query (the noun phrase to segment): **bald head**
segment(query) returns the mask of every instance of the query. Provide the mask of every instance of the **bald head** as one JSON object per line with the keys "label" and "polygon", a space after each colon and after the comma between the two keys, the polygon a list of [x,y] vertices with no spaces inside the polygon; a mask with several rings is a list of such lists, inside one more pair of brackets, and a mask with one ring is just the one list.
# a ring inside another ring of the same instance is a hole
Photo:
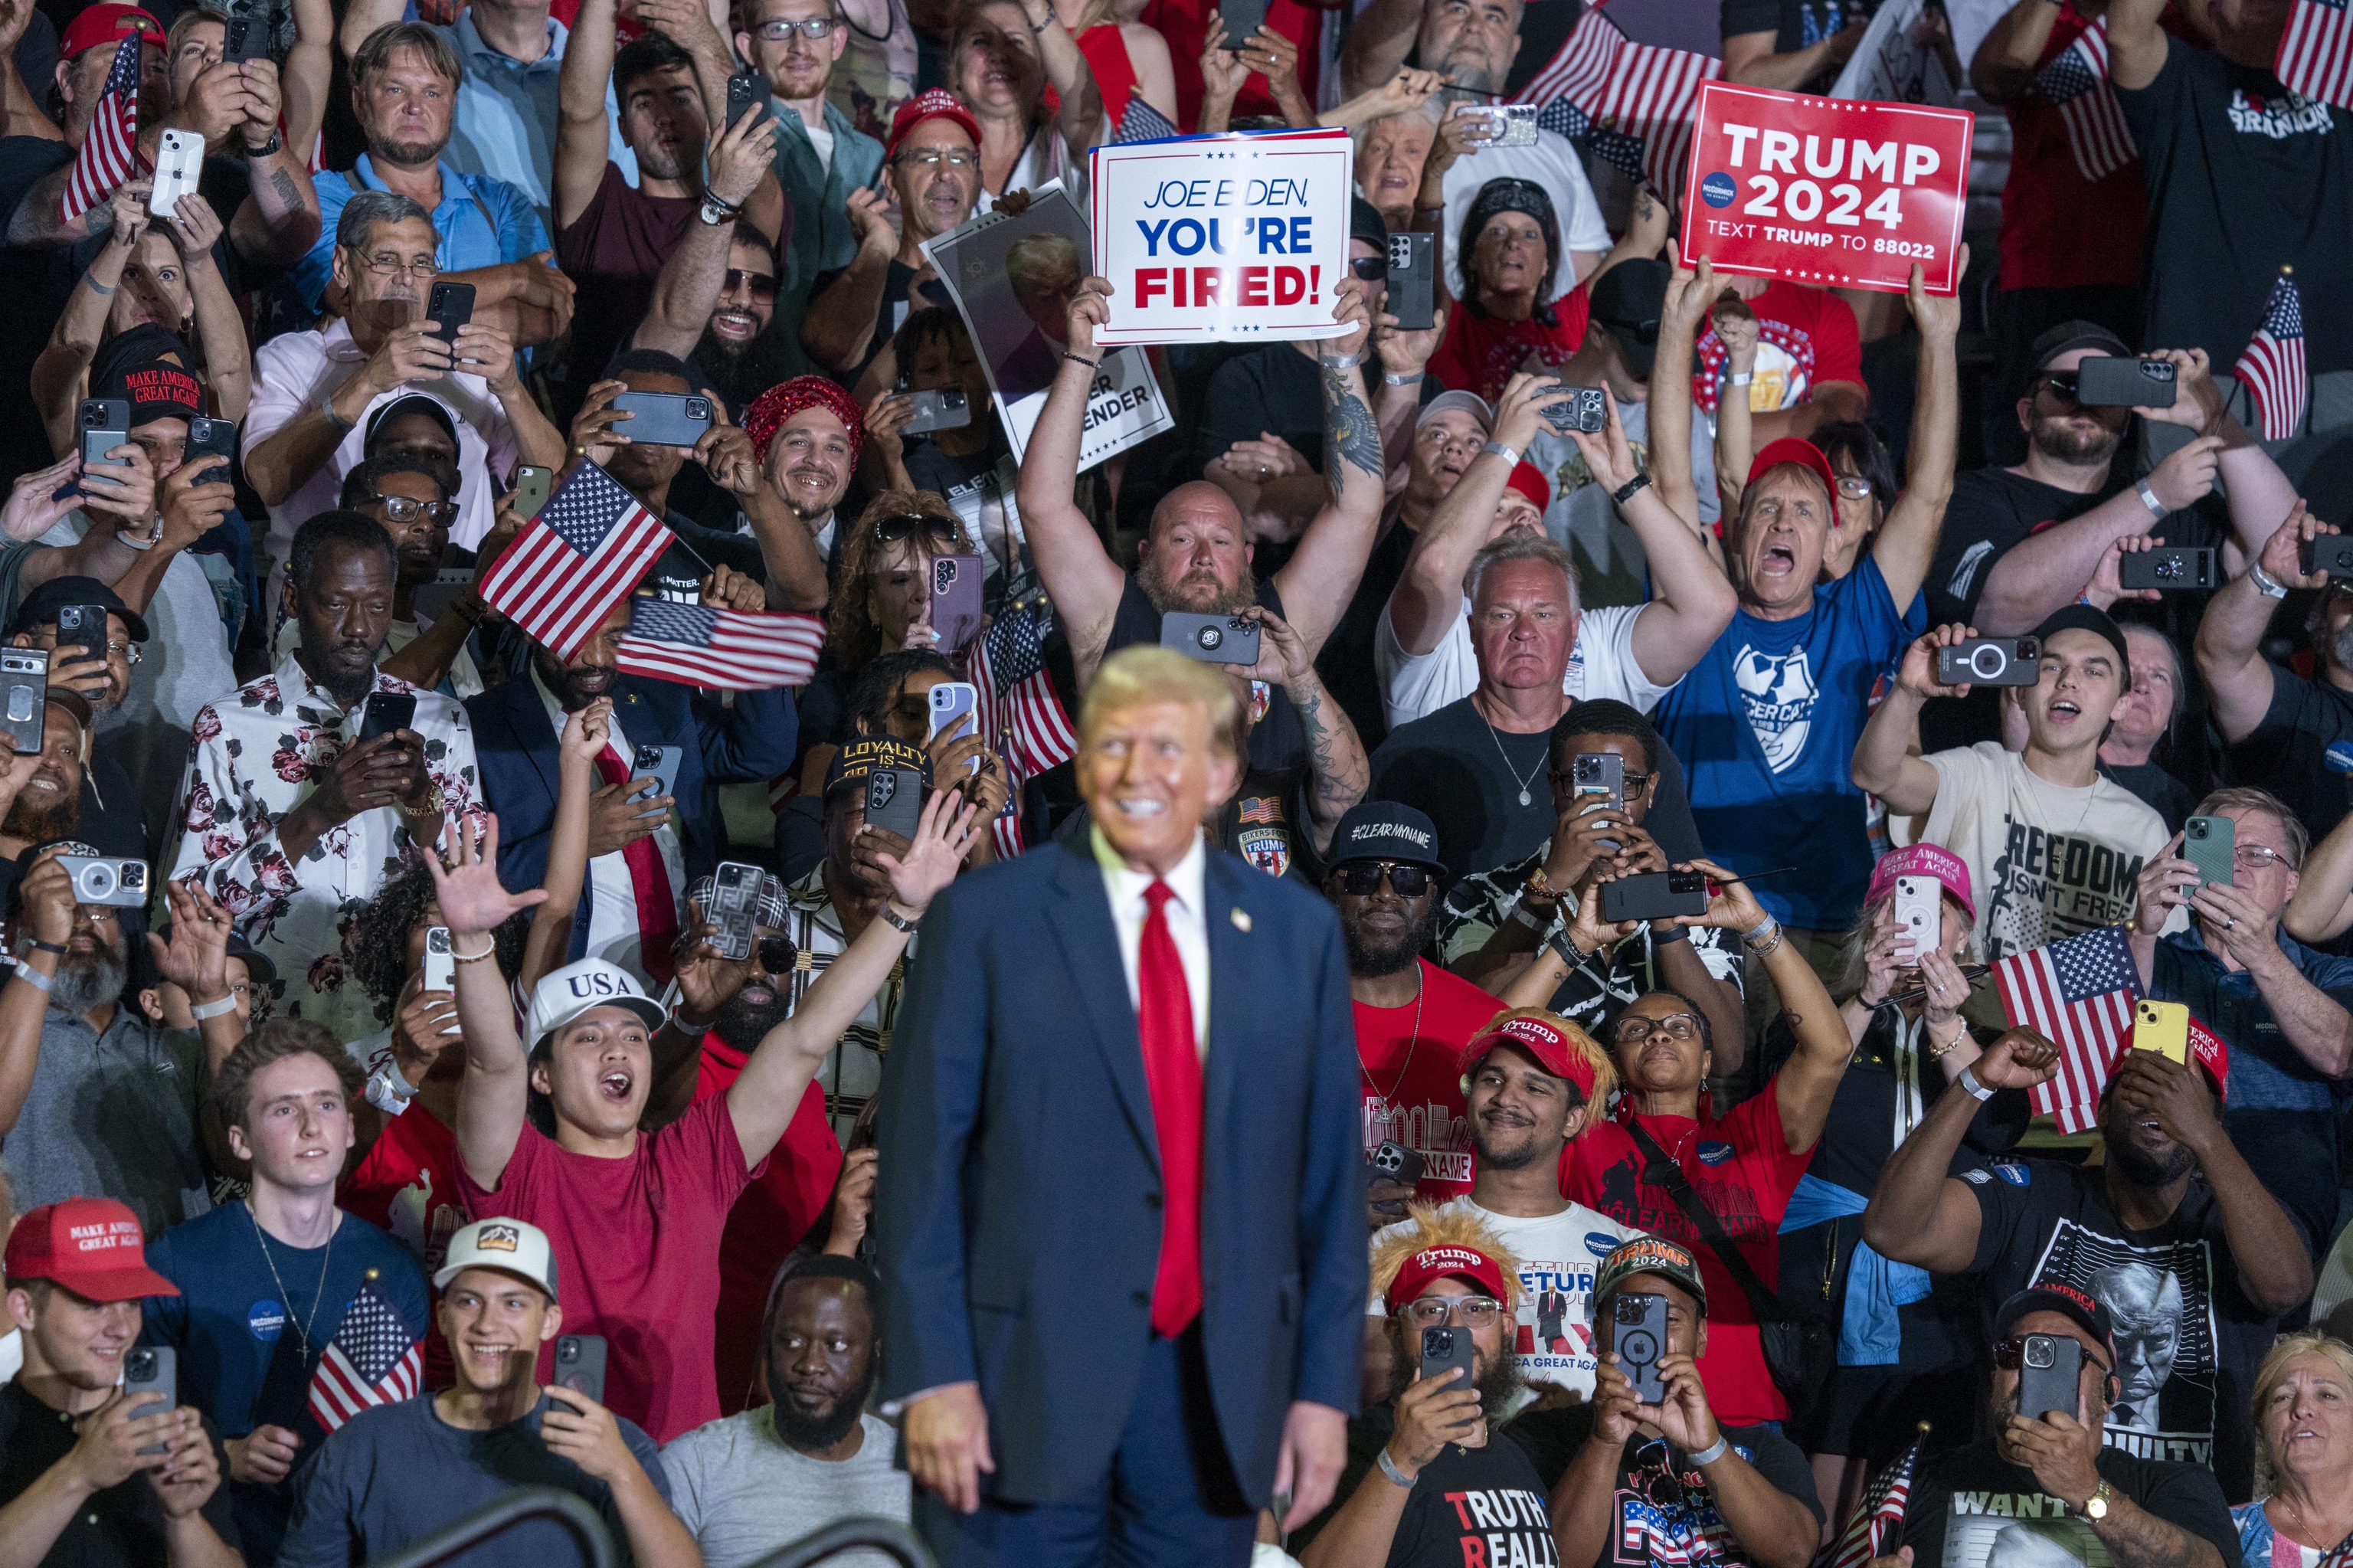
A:
{"label": "bald head", "polygon": [[1141,550],[1137,581],[1161,612],[1220,613],[1240,609],[1255,602],[1255,588],[1250,570],[1252,548],[1238,506],[1219,487],[1206,481],[1193,481],[1173,489],[1155,508]]}

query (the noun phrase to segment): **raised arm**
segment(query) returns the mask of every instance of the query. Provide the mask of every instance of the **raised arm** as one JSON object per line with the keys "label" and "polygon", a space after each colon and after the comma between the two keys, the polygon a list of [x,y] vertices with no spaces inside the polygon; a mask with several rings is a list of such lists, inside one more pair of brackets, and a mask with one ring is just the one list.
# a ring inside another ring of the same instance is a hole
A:
{"label": "raised arm", "polygon": [[1370,555],[1385,500],[1386,471],[1380,437],[1366,392],[1361,362],[1371,325],[1362,281],[1350,277],[1335,287],[1335,319],[1351,327],[1347,334],[1317,344],[1324,421],[1324,468],[1332,499],[1309,524],[1291,558],[1273,577],[1290,620],[1314,655],[1346,609]]}
{"label": "raised arm", "polygon": [[[1926,1116],[1892,1152],[1863,1215],[1862,1238],[1884,1256],[1941,1273],[1967,1272],[1976,1258],[1983,1213],[1968,1184],[1947,1174],[1979,1106],[1962,1083],[1939,1097]],[[1967,1071],[1982,1087],[2028,1089],[2057,1074],[2059,1047],[2030,1029],[2013,1029],[1997,1039]]]}
{"label": "raised arm", "polygon": [[1776,53],[1778,33],[1769,30],[1726,36],[1722,38],[1724,79],[1743,85],[1788,90],[1796,90],[1828,69],[1843,65],[1861,41],[1869,23],[1858,20],[1813,43],[1787,53]]}
{"label": "raised arm", "polygon": [[2347,815],[2313,847],[2302,868],[2298,888],[2285,909],[2282,923],[2291,935],[2306,943],[2318,946],[2353,927],[2353,814]]}
{"label": "raised arm", "polygon": [[1094,329],[1107,320],[1112,283],[1092,276],[1083,281],[1069,311],[1065,353],[1026,449],[1017,487],[1017,503],[1038,573],[1066,630],[1082,686],[1089,682],[1102,656],[1126,579],[1075,501],[1078,454],[1088,400],[1102,352],[1094,344]]}
{"label": "raised arm", "polygon": [[1242,613],[1259,621],[1263,632],[1261,663],[1247,673],[1252,678],[1281,685],[1297,711],[1306,737],[1309,774],[1307,813],[1312,842],[1317,857],[1326,854],[1334,830],[1342,814],[1363,800],[1369,786],[1369,763],[1356,728],[1341,705],[1332,699],[1316,671],[1312,654],[1297,631],[1271,612],[1254,607]]}
{"label": "raised arm", "polygon": [[213,387],[221,418],[241,423],[250,406],[253,386],[250,345],[241,316],[214,259],[213,243],[223,233],[219,219],[202,195],[192,192],[181,196],[175,207],[176,217],[166,228],[177,250],[193,299],[196,337],[204,352],[206,374]]}
{"label": "raised arm", "polygon": [[[37,1065],[49,994],[59,961],[58,954],[30,947],[18,959],[8,980],[0,986],[0,1139],[14,1129],[29,1097]],[[62,948],[71,937],[74,908],[70,878],[52,863],[65,846],[56,846],[43,853],[20,884],[22,905],[18,933]],[[9,768],[10,792],[29,773],[29,766]],[[37,753],[18,763],[38,763]]]}
{"label": "raised arm", "polygon": [[566,44],[558,78],[558,131],[551,192],[556,230],[569,228],[583,215],[602,183],[610,142],[607,99],[616,50],[616,0],[582,0]]}
{"label": "raised arm", "polygon": [[1060,100],[1056,122],[1071,159],[1083,169],[1088,148],[1111,139],[1116,129],[1105,124],[1103,100],[1091,66],[1068,28],[1060,23],[1050,0],[1022,0],[1024,12],[1040,52],[1046,76]]}
{"label": "raised arm", "polygon": [[849,266],[811,300],[800,323],[800,342],[812,361],[828,372],[845,375],[859,368],[872,336],[898,240],[888,217],[892,198],[878,189],[860,188],[847,195],[849,225],[860,246]]}
{"label": "raised arm", "polygon": [[[331,0],[291,0],[296,37],[279,78],[286,126],[286,146],[305,169],[323,125],[331,87],[337,29]],[[353,0],[346,16],[357,17],[364,9],[375,9],[369,0]]]}
{"label": "raised arm", "polygon": [[1912,642],[1904,654],[1895,683],[1867,722],[1852,758],[1852,776],[1859,787],[1881,797],[1894,816],[1915,816],[1933,809],[1941,782],[1935,768],[1911,750],[1917,740],[1919,715],[1926,701],[1940,697],[1965,697],[1971,688],[1967,684],[1947,687],[1935,681],[1936,650],[1972,639],[1976,630],[1958,624],[1935,628]]}
{"label": "raised arm", "polygon": [[2036,66],[2054,29],[2061,9],[2044,0],[2019,0],[1986,33],[1968,68],[1971,85],[1989,102],[2005,105],[2023,96],[2032,84]]}
{"label": "raised arm", "polygon": [[1424,0],[1375,0],[1350,21],[1340,58],[1341,92],[1351,97],[1366,92],[1377,85],[1389,82],[1403,65],[1415,41],[1423,16]]}
{"label": "raised arm", "polygon": [[[522,1130],[530,1094],[526,1052],[517,1033],[511,994],[494,962],[461,961],[455,965],[455,993],[468,1058],[457,1105],[456,1144],[469,1176],[484,1190],[497,1189]],[[495,815],[484,815],[478,836],[468,818],[452,819],[443,836],[450,841],[448,870],[428,845],[423,857],[435,883],[437,899],[457,955],[483,953],[492,945],[491,932],[511,916],[544,901],[548,895],[540,888],[512,895],[500,885],[496,871],[498,826]]]}
{"label": "raised arm", "polygon": [[[1652,582],[1653,599],[1637,615],[1631,633],[1632,651],[1644,676],[1655,685],[1672,685],[1694,666],[1728,626],[1737,608],[1737,598],[1727,578],[1710,558],[1697,533],[1672,510],[1652,482],[1637,490],[1617,508],[1644,549]],[[1613,494],[1635,481],[1640,472],[1613,396],[1605,386],[1606,428],[1598,438],[1572,429],[1568,433],[1598,482]]]}
{"label": "raised arm", "polygon": [[[346,58],[355,56],[364,41],[380,27],[400,21],[406,9],[406,0],[350,0],[337,36],[337,43]],[[298,28],[300,25],[300,11],[298,5]]]}
{"label": "raised arm", "polygon": [[[2237,744],[2261,726],[2273,702],[2274,674],[2260,646],[2279,602],[2259,590],[2252,570],[2232,579],[2208,605],[2194,641],[2194,658],[2212,700],[2214,719],[2227,743]],[[2263,546],[2258,566],[2272,579],[2291,588],[2327,587],[2326,573],[2305,574],[2300,547],[2322,533],[2337,533],[2337,529],[2312,517],[2300,500],[2283,524]]]}
{"label": "raised arm", "polygon": [[[1958,392],[1955,345],[1960,320],[1960,295],[1933,296],[1924,288],[1922,269],[1913,266],[1907,301],[1922,339],[1905,485],[1871,548],[1898,613],[1905,611],[1920,589],[1935,555],[1945,511],[1952,492],[1958,439]],[[1965,276],[1970,254],[1964,244],[1956,261],[1955,278]]]}
{"label": "raised arm", "polygon": [[[1682,266],[1677,243],[1670,240],[1667,251],[1671,272],[1661,313],[1647,410],[1649,434],[1649,470],[1655,488],[1672,511],[1695,532],[1701,530],[1699,503],[1689,455],[1694,413],[1689,370],[1694,362],[1698,325],[1715,293],[1712,265],[1702,258],[1695,271]],[[1704,541],[1714,561],[1720,561],[1720,547],[1711,539]],[[1723,509],[1728,514],[1733,509],[1727,497]]]}
{"label": "raised arm", "polygon": [[2112,0],[2105,12],[2110,77],[2116,87],[2129,90],[2144,90],[2155,80],[2167,61],[2169,41],[2158,23],[2167,0]]}
{"label": "raised arm", "polygon": [[595,760],[610,740],[611,699],[599,698],[568,716],[558,746],[559,789],[552,825],[543,899],[533,915],[518,985],[527,994],[541,977],[563,965],[568,953],[573,925],[586,876],[591,800],[600,782]]}
{"label": "raised arm", "polygon": [[112,219],[109,238],[73,287],[31,372],[30,388],[54,452],[62,454],[74,449],[77,439],[76,418],[82,379],[106,334],[106,323],[129,261],[148,223],[147,199],[153,180],[139,177],[119,185],[111,198]]}
{"label": "raised arm", "polygon": [[[631,347],[659,350],[684,359],[694,351],[718,302],[735,223],[712,223],[698,217],[664,263],[658,277],[649,308],[631,337]],[[740,208],[770,171],[778,127],[772,114],[754,114],[708,137],[708,191]]]}
{"label": "raised arm", "polygon": [[1516,373],[1511,377],[1496,405],[1492,444],[1505,447],[1512,455],[1482,450],[1427,518],[1413,545],[1388,606],[1393,634],[1408,655],[1424,655],[1435,649],[1461,612],[1464,579],[1472,558],[1484,545],[1518,456],[1539,432],[1559,434],[1540,412],[1545,400],[1559,389],[1556,377]]}
{"label": "raised arm", "polygon": [[[309,158],[316,140],[318,119],[311,120],[311,140],[295,141],[292,122],[276,150],[265,152],[284,117],[281,80],[276,63],[265,58],[209,69],[234,71],[243,89],[244,120],[231,131],[231,150],[247,163],[250,193],[229,217],[231,248],[242,258],[262,267],[285,268],[299,262],[317,243],[322,229],[322,209],[309,171]],[[327,72],[323,44],[311,49],[317,100],[323,100]],[[304,54],[304,46],[298,40],[290,70]],[[314,117],[322,111],[316,101],[304,112]]]}
{"label": "raised arm", "polygon": [[715,484],[735,497],[760,550],[769,583],[753,586],[759,590],[755,601],[737,608],[813,612],[824,609],[828,598],[825,561],[807,525],[791,512],[766,476],[747,433],[723,414],[723,405],[713,391],[703,389],[723,415],[701,439],[693,452]]}

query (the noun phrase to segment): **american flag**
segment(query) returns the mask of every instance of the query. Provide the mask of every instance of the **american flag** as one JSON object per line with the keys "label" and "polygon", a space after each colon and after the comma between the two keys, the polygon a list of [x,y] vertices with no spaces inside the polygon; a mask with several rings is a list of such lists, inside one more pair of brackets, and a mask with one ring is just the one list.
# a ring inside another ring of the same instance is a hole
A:
{"label": "american flag", "polygon": [[309,1390],[309,1409],[329,1434],[367,1407],[411,1399],[422,1389],[422,1347],[397,1312],[377,1289],[372,1272],[350,1304],[332,1340],[322,1356]]}
{"label": "american flag", "polygon": [[1678,190],[1694,128],[1701,83],[1722,75],[1720,60],[1692,52],[1632,43],[1597,8],[1590,8],[1577,22],[1552,61],[1523,88],[1516,100],[1539,105],[1538,126],[1554,130],[1661,191]]}
{"label": "american flag", "polygon": [[1117,129],[1115,140],[1120,143],[1139,143],[1172,138],[1178,134],[1177,128],[1144,99],[1141,93],[1132,93],[1124,116]]}
{"label": "american flag", "polygon": [[2275,57],[2274,74],[2291,90],[2342,108],[2353,109],[2353,11],[2348,11],[2348,0],[2295,0]]}
{"label": "american flag", "polygon": [[595,462],[583,462],[522,530],[482,580],[483,597],[538,642],[568,658],[653,565],[673,539],[668,528]]}
{"label": "american flag", "polygon": [[632,602],[629,626],[618,643],[617,663],[622,673],[723,690],[747,691],[808,684],[827,635],[826,622],[817,616],[795,613],[747,612],[704,604],[693,605],[640,598]]}
{"label": "american flag", "polygon": [[2031,1090],[2033,1109],[2052,1115],[2063,1131],[2073,1134],[2094,1125],[2100,1094],[2112,1065],[2128,1041],[2140,982],[2123,927],[2110,926],[2006,958],[1994,966],[1994,977],[2008,1023],[2035,1029],[2062,1048],[2058,1074]]}
{"label": "american flag", "polygon": [[970,664],[981,735],[995,744],[1006,761],[1012,780],[1014,812],[1001,813],[990,825],[999,855],[1018,854],[1025,845],[1017,808],[1023,782],[1073,757],[1077,738],[1045,664],[1044,643],[1051,624],[1050,608],[1040,601],[1008,606],[974,646]]}
{"label": "american flag", "polygon": [[2233,376],[2246,387],[2255,406],[2262,440],[2284,440],[2294,436],[2305,418],[2308,384],[2300,291],[2285,270],[2271,288],[2261,323],[2234,368]]}
{"label": "american flag", "polygon": [[1817,1557],[1817,1568],[1857,1568],[1889,1551],[1904,1522],[1910,1485],[1927,1435],[1925,1423],[1918,1435],[1898,1459],[1883,1468],[1866,1489],[1836,1543]]}
{"label": "american flag", "polygon": [[84,140],[78,151],[61,202],[61,217],[69,223],[90,208],[107,202],[116,187],[133,174],[138,120],[137,104],[143,33],[135,32],[121,38]]}
{"label": "american flag", "polygon": [[2105,18],[2100,18],[2086,28],[2036,75],[2036,85],[2059,113],[2070,152],[2081,175],[2088,183],[2100,180],[2137,158],[2137,149],[2115,95],[2109,77]]}

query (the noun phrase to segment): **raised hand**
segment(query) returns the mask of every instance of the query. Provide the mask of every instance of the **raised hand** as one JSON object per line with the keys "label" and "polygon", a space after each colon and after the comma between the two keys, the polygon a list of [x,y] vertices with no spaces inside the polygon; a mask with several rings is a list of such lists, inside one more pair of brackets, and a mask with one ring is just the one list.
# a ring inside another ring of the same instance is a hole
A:
{"label": "raised hand", "polygon": [[4,508],[0,506],[0,532],[10,543],[26,544],[37,539],[75,507],[80,496],[58,493],[75,480],[81,469],[78,452],[46,467],[21,474],[13,483]]}
{"label": "raised hand", "polygon": [[219,1001],[230,994],[226,962],[231,921],[199,882],[174,880],[164,884],[171,916],[170,942],[151,932],[146,938],[159,973],[199,1003]]}
{"label": "raised hand", "polygon": [[[912,914],[921,915],[934,895],[951,882],[971,847],[979,810],[954,792],[935,790],[925,802],[913,840],[902,856],[883,852],[874,854],[874,863],[887,874],[894,899]],[[866,826],[860,833],[871,833],[880,830]]]}
{"label": "raised hand", "polygon": [[2005,1032],[1968,1068],[1981,1085],[1994,1089],[2028,1089],[2056,1075],[2061,1050],[2054,1043],[2032,1029],[2021,1027]]}
{"label": "raised hand", "polygon": [[598,697],[568,716],[559,744],[561,756],[570,759],[587,762],[592,768],[609,742],[612,703],[610,697]]}
{"label": "raised hand", "polygon": [[[449,819],[444,837],[449,843],[446,860],[428,853],[424,858],[436,887],[436,901],[457,948],[462,935],[466,950],[478,951],[490,932],[512,916],[536,906],[549,896],[543,887],[513,895],[503,888],[497,874],[498,819],[494,813],[483,812],[477,817],[463,815]],[[469,830],[479,821],[479,833]]]}

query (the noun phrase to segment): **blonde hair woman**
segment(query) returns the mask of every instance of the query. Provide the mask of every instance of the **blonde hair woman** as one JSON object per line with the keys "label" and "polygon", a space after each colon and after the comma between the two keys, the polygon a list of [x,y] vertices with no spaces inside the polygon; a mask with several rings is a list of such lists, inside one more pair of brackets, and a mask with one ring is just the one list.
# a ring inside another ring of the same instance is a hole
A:
{"label": "blonde hair woman", "polygon": [[2252,1405],[2257,1440],[2255,1500],[2233,1510],[2246,1568],[2313,1568],[2321,1557],[2353,1537],[2353,1347],[2322,1334],[2308,1332],[2283,1337],[2256,1370]]}

